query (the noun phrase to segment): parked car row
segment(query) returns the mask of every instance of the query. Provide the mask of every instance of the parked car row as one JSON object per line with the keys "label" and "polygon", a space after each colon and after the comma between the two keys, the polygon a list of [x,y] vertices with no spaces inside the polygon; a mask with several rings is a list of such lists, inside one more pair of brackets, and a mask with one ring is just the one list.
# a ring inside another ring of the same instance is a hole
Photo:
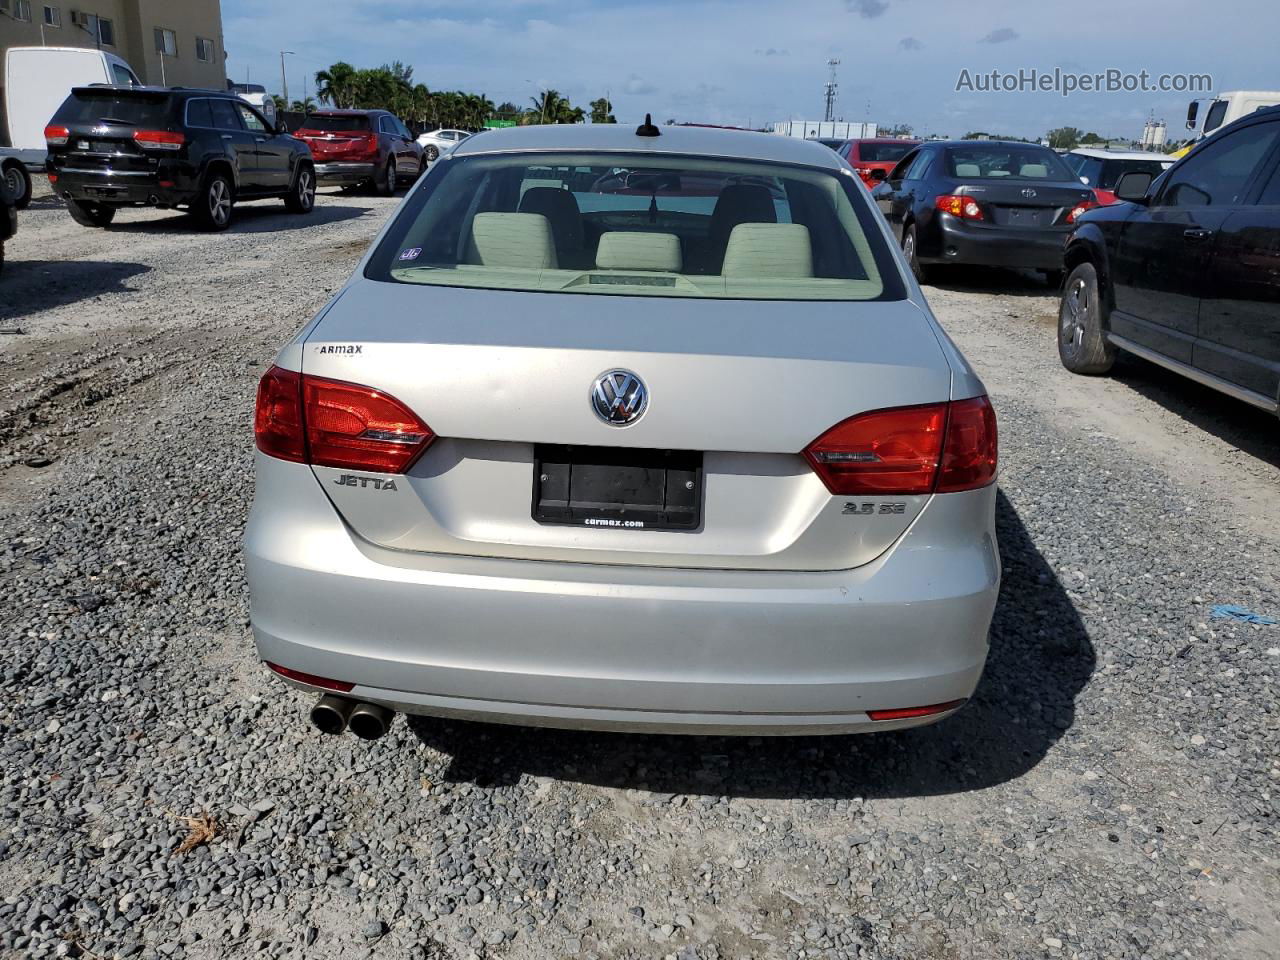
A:
{"label": "parked car row", "polygon": [[382,110],[329,110],[312,113],[297,134],[291,134],[234,91],[98,85],[74,88],[44,130],[48,151],[47,170],[51,186],[67,203],[71,217],[85,226],[106,227],[121,207],[183,208],[203,229],[222,230],[231,224],[235,204],[242,200],[282,198],[290,211],[304,215],[313,209],[318,182],[368,187],[385,196],[422,175],[428,163],[424,151],[397,117]]}

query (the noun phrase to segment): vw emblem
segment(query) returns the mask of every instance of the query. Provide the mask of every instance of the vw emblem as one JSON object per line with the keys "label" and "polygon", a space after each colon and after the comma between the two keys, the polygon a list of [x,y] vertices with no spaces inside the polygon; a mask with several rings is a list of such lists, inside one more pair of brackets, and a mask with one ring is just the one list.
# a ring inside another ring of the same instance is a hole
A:
{"label": "vw emblem", "polygon": [[1021,190],[1021,194],[1024,198],[1031,199],[1035,198],[1037,195],[1037,191],[1032,188],[1025,188]]}
{"label": "vw emblem", "polygon": [[647,388],[637,375],[625,369],[613,369],[599,376],[592,385],[590,397],[593,409],[601,420],[613,426],[626,426],[638,420],[647,409],[648,399]]}

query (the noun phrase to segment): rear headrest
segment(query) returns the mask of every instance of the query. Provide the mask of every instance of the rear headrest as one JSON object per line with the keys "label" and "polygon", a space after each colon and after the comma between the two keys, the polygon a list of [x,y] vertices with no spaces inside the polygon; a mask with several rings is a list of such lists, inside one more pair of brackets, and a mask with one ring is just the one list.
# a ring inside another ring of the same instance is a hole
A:
{"label": "rear headrest", "polygon": [[1034,163],[1028,163],[1021,166],[1019,172],[1020,176],[1043,178],[1048,176],[1048,168],[1046,164]]}
{"label": "rear headrest", "polygon": [[979,165],[968,163],[957,163],[955,166],[955,172],[957,177],[979,177],[981,173]]}
{"label": "rear headrest", "polygon": [[554,187],[530,187],[520,200],[519,211],[523,213],[542,214],[550,223],[557,251],[562,252],[582,249],[584,241],[584,229],[579,207],[572,192]]}
{"label": "rear headrest", "polygon": [[809,229],[802,224],[777,224],[743,223],[735,227],[729,237],[722,268],[722,276],[728,277],[775,278],[809,278],[813,276],[813,263]]}
{"label": "rear headrest", "polygon": [[473,219],[467,258],[468,263],[494,267],[508,267],[538,269],[556,269],[558,264],[549,221],[542,214],[485,212],[476,214]]}
{"label": "rear headrest", "polygon": [[682,268],[682,257],[679,239],[675,234],[613,231],[604,233],[600,238],[596,255],[596,267],[603,270],[633,270],[678,273]]}
{"label": "rear headrest", "polygon": [[709,230],[710,239],[716,243],[724,243],[734,227],[742,223],[775,223],[777,218],[772,196],[767,188],[758,184],[729,184],[721,190],[712,214]]}

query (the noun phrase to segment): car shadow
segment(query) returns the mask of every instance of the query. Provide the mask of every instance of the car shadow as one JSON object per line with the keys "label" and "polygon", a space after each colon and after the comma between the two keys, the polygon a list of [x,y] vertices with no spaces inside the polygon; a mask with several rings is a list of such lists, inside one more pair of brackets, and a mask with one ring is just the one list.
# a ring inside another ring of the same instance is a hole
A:
{"label": "car shadow", "polygon": [[1141,358],[1119,351],[1110,378],[1128,386],[1147,399],[1158,404],[1200,430],[1213,435],[1271,466],[1280,468],[1280,434],[1276,416]]}
{"label": "car shadow", "polygon": [[1048,284],[1042,274],[1032,270],[966,265],[941,265],[935,268],[929,283],[925,285],[926,295],[930,287],[937,287],[948,291],[1034,297],[1058,296],[1059,288]]}
{"label": "car shadow", "polygon": [[[372,212],[374,208],[362,206],[327,206],[319,202],[310,214],[293,214],[284,209],[282,201],[265,201],[238,203],[234,209],[234,220],[225,232],[231,234],[258,233],[304,229],[348,221]],[[106,231],[112,233],[164,233],[168,232],[203,233],[184,211],[156,211],[159,216],[147,220],[128,222],[114,222]]]}
{"label": "car shadow", "polygon": [[[0,320],[15,319],[107,294],[133,291],[126,281],[151,271],[151,267],[140,263],[75,260],[61,260],[54,263],[41,260],[7,259],[0,280]],[[17,254],[22,234],[9,251],[11,257]]]}
{"label": "car shadow", "polygon": [[1000,491],[997,502],[997,527],[1004,567],[1000,597],[991,628],[991,647],[986,670],[972,701],[956,715],[933,726],[881,734],[820,737],[713,737],[577,732],[409,717],[407,723],[420,742],[450,756],[444,779],[483,787],[512,784],[525,774],[657,793],[762,798],[823,798],[928,796],[985,788],[1017,778],[1036,766],[1074,721],[1074,700],[1090,679],[1096,663],[1094,649],[1070,597],[1038,550],[1009,500]]}

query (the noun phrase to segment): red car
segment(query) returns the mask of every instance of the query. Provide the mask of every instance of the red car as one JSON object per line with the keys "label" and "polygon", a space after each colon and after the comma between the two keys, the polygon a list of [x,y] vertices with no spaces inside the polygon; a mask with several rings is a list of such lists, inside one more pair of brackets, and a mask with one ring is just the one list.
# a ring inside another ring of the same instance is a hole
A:
{"label": "red car", "polygon": [[848,140],[837,148],[837,153],[853,167],[868,187],[879,181],[873,178],[872,171],[879,170],[886,174],[912,149],[922,141],[890,138]]}
{"label": "red car", "polygon": [[309,113],[293,136],[307,143],[314,157],[317,182],[323,184],[366,185],[383,195],[392,195],[400,184],[413,182],[425,171],[427,164],[422,148],[401,121],[391,113],[381,110],[350,110],[328,109]]}

